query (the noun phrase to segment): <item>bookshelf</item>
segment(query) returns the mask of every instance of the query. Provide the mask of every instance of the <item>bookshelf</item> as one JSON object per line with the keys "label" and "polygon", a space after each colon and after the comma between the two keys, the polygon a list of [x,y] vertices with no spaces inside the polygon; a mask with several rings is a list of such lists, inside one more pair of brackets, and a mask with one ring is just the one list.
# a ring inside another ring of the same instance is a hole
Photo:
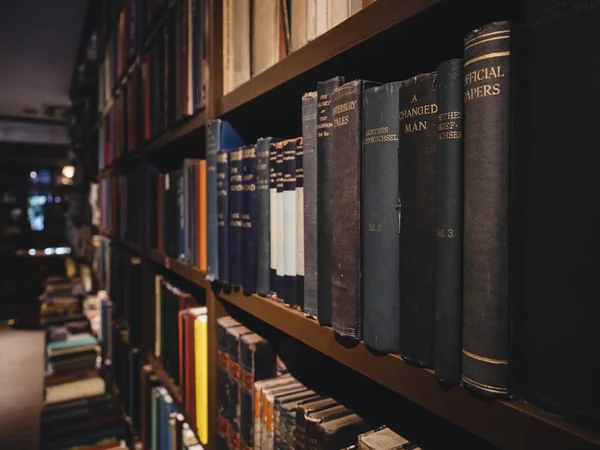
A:
{"label": "bookshelf", "polygon": [[[165,161],[180,159],[191,147],[197,157],[205,157],[204,132],[209,119],[222,118],[240,124],[241,132],[249,141],[274,129],[282,135],[300,134],[299,110],[301,94],[314,88],[316,80],[340,73],[359,76],[369,75],[376,79],[403,79],[397,73],[385,74],[385,68],[362,69],[362,61],[382,57],[399,59],[405,50],[409,58],[438,60],[437,55],[421,56],[418,49],[409,50],[409,45],[402,39],[420,39],[428,35],[423,27],[435,28],[434,37],[440,39],[457,30],[474,26],[502,14],[520,18],[522,2],[490,2],[439,0],[379,0],[223,96],[222,28],[222,0],[208,0],[208,9],[211,25],[208,37],[208,57],[210,68],[207,105],[204,109],[114,160],[102,170],[102,174],[127,173],[133,168],[146,166],[158,159]],[[144,245],[146,230],[142,231],[139,243],[112,240],[118,245],[138,253],[144,266],[143,307],[144,351],[148,361],[183,413],[181,392],[152,353],[154,315],[151,274],[157,266],[164,273],[171,273],[206,291],[209,322],[209,339],[216,340],[216,319],[234,311],[241,311],[282,332],[456,425],[501,448],[525,449],[533,447],[583,449],[600,448],[600,432],[569,423],[536,409],[522,400],[506,401],[484,401],[460,386],[445,389],[440,387],[432,371],[411,366],[395,355],[375,355],[362,342],[349,345],[340,341],[329,327],[322,326],[298,311],[285,307],[273,300],[255,295],[246,296],[238,292],[223,292],[218,284],[209,283],[204,272],[162,252]],[[216,424],[216,347],[209,348],[209,449],[215,448]],[[143,45],[146,50],[164,18],[154,23]],[[399,54],[385,54],[383,49],[399,42]],[[274,100],[281,101],[281,108],[268,108]],[[282,121],[294,122],[296,127],[281,125]],[[143,213],[149,206],[140,198]],[[176,2],[168,1],[166,11],[170,10]],[[443,54],[447,47],[441,42],[439,52]],[[430,49],[434,45],[425,41],[423,48]],[[126,75],[119,74],[119,84]]]}

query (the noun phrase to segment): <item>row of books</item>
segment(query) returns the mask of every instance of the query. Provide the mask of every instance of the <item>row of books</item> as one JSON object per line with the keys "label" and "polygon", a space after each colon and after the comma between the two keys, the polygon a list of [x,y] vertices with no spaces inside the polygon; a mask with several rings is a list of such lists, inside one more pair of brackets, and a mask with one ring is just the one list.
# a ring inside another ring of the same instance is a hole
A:
{"label": "row of books", "polygon": [[141,437],[144,448],[167,450],[202,450],[202,446],[194,432],[182,414],[178,413],[173,399],[166,389],[153,372],[151,366],[147,365],[142,368],[142,407],[145,412],[145,418],[141,430]]}
{"label": "row of books", "polygon": [[205,445],[208,440],[208,338],[207,307],[198,305],[205,304],[204,291],[199,292],[196,298],[167,281],[160,275],[155,275],[155,299],[156,321],[154,354],[161,361],[164,368],[177,383],[181,389],[185,411],[196,426],[200,440]]}
{"label": "row of books", "polygon": [[155,248],[170,256],[206,271],[207,250],[206,235],[206,160],[185,159],[181,170],[162,174],[152,170],[149,176],[150,191],[148,197],[149,210],[148,223],[148,238],[150,247]]}
{"label": "row of books", "polygon": [[288,373],[268,341],[230,317],[224,317],[217,320],[218,349],[218,449],[237,449],[241,448],[270,449],[276,448],[335,449],[353,447],[379,449],[418,448],[385,426],[379,427],[354,412],[330,396],[319,393],[305,386]]}
{"label": "row of books", "polygon": [[375,0],[264,0],[259,2],[248,0],[224,0],[223,5],[223,82],[225,95],[254,76],[269,68],[290,53],[297,50],[357,12]]}

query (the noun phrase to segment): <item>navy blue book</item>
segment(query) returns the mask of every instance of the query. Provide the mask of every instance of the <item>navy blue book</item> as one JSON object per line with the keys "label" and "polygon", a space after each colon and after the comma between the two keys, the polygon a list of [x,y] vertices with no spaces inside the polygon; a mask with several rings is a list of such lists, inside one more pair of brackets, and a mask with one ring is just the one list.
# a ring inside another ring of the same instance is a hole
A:
{"label": "navy blue book", "polygon": [[181,261],[185,261],[186,254],[185,241],[185,214],[184,183],[183,170],[179,170],[176,172],[177,182],[177,195],[179,218],[178,257]]}
{"label": "navy blue book", "polygon": [[[251,294],[257,292],[257,229],[258,213],[257,168],[257,146],[252,146],[244,149],[242,162],[243,166],[243,170],[242,174],[243,180],[242,211],[242,238],[243,246],[242,250],[243,272],[243,281],[242,286],[245,293]],[[265,184],[268,190],[268,177]],[[266,159],[268,162],[268,150]],[[269,191],[265,191],[267,195]]]}
{"label": "navy blue book", "polygon": [[219,246],[218,205],[217,168],[217,152],[222,149],[239,147],[244,144],[239,136],[228,122],[218,119],[209,122],[207,127],[206,140],[207,168],[207,241],[208,245],[207,278],[210,281],[221,278],[219,271]]}
{"label": "navy blue book", "polygon": [[218,223],[218,279],[224,283],[230,283],[230,262],[229,260],[230,248],[229,199],[229,164],[230,150],[224,149],[217,152],[217,180],[218,208],[217,213]]}
{"label": "navy blue book", "polygon": [[243,155],[245,148],[241,147],[230,151],[229,158],[229,226],[230,224],[229,236],[230,285],[234,286],[242,286],[243,281],[242,276],[243,269],[242,250],[243,241],[242,222],[243,186],[242,172],[243,170]]}

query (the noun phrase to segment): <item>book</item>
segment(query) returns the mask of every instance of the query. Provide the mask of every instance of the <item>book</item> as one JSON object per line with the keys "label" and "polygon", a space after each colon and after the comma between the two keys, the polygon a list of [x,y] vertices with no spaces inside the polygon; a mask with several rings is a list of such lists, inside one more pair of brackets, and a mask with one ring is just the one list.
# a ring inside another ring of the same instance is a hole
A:
{"label": "book", "polygon": [[227,444],[228,428],[229,397],[228,393],[229,389],[228,360],[229,360],[227,344],[227,329],[242,325],[232,317],[226,316],[217,319],[217,410],[217,428],[218,440]]}
{"label": "book", "polygon": [[306,431],[305,430],[304,449],[306,450],[316,450],[318,447],[318,430],[321,423],[332,420],[352,414],[352,411],[342,405],[337,405],[326,408],[317,410],[310,412],[305,415]]}
{"label": "book", "polygon": [[254,397],[255,389],[255,382],[273,378],[276,373],[276,356],[268,341],[256,333],[245,335],[241,337],[241,378],[243,380],[241,385],[240,404],[241,411],[240,422],[240,426],[241,448],[252,448],[254,443],[253,435],[254,433],[254,409],[255,401]]}
{"label": "book", "polygon": [[311,390],[304,390],[299,392],[285,395],[277,399],[274,404],[274,416],[273,420],[274,428],[274,444],[275,448],[294,448],[295,417],[295,407],[301,402],[307,400],[313,400],[319,397],[315,391]]}
{"label": "book", "polygon": [[360,227],[361,209],[361,182],[362,136],[361,122],[363,90],[375,84],[361,80],[354,80],[343,85],[334,90],[331,96],[332,116],[331,140],[332,146],[332,216],[334,217],[332,229],[332,282],[331,307],[332,329],[340,335],[357,339],[362,338],[362,302],[361,231]]}
{"label": "book", "polygon": [[304,211],[303,152],[303,138],[299,138],[296,143],[295,158],[295,176],[296,216],[295,233],[296,231],[296,252],[295,256],[296,270],[295,293],[295,302],[300,309],[304,309],[304,216]]}
{"label": "book", "polygon": [[272,149],[271,138],[258,138],[256,146],[256,192],[257,210],[255,235],[256,243],[256,292],[263,296],[267,296],[271,293],[270,274],[271,243],[270,232],[271,214],[270,201],[270,154]]}
{"label": "book", "polygon": [[196,316],[194,323],[194,329],[195,341],[194,345],[195,357],[195,374],[196,378],[195,382],[196,408],[196,425],[198,432],[198,436],[202,444],[208,444],[208,397],[209,393],[208,384],[208,319],[206,314]]}
{"label": "book", "polygon": [[254,400],[253,413],[254,411],[253,428],[253,446],[259,449],[262,441],[262,431],[263,427],[262,420],[262,394],[264,389],[293,383],[296,381],[288,374],[286,374],[278,377],[260,381],[256,381],[254,384],[254,392],[253,396]]}
{"label": "book", "polygon": [[284,198],[283,194],[284,188],[283,178],[284,162],[284,147],[288,141],[281,141],[276,144],[276,161],[275,165],[276,177],[276,237],[277,243],[275,248],[277,253],[275,293],[279,301],[284,301],[284,283],[285,253],[284,222],[285,218],[284,205]]}
{"label": "book", "polygon": [[365,345],[377,351],[399,353],[400,294],[399,267],[400,261],[398,252],[389,250],[399,248],[398,150],[399,122],[399,93],[400,82],[394,82],[364,90],[362,125],[363,130],[362,165],[362,205],[361,230],[363,269],[362,283],[363,287],[363,332]]}
{"label": "book", "polygon": [[243,150],[242,173],[243,180],[242,209],[242,259],[243,263],[242,278],[242,285],[244,293],[251,294],[257,292],[257,230],[259,210],[257,184],[257,146],[249,146]]}
{"label": "book", "polygon": [[275,422],[275,403],[281,398],[287,395],[302,392],[306,392],[309,390],[300,383],[292,384],[284,387],[267,390],[263,393],[263,405],[262,409],[263,419],[262,423],[264,428],[261,437],[262,441],[261,446],[262,448],[271,449],[275,448],[275,431],[276,427]]}
{"label": "book", "polygon": [[[519,79],[518,68],[523,67],[525,80],[521,98],[525,112],[522,118],[514,116],[521,108],[513,106],[513,127],[523,124],[524,147],[511,147],[511,159],[523,151],[523,168],[518,172],[518,160],[510,164],[512,184],[520,176],[526,194],[521,211],[523,222],[522,236],[526,236],[522,255],[511,250],[512,275],[525,272],[522,297],[515,299],[522,302],[522,314],[526,331],[516,343],[522,346],[523,397],[529,402],[552,413],[579,423],[595,426],[600,423],[600,410],[595,399],[600,395],[595,373],[599,373],[597,359],[584,356],[593,354],[594,343],[598,341],[598,328],[595,322],[599,305],[595,302],[598,240],[593,230],[598,211],[595,199],[599,181],[596,172],[598,157],[591,144],[595,142],[594,112],[600,92],[598,84],[586,82],[586,68],[599,68],[599,55],[592,47],[598,38],[599,5],[579,1],[552,5],[544,0],[526,0],[525,4],[525,43],[526,65],[519,61],[510,67],[514,78]],[[558,124],[550,118],[553,110],[570,112],[562,115]],[[577,361],[585,361],[585,370],[576,370]],[[516,53],[519,43],[515,41],[510,51]],[[521,239],[512,228],[511,238]],[[520,283],[513,279],[511,286],[518,287]],[[519,99],[518,93],[512,90],[514,99]],[[515,264],[521,260],[525,262],[520,267]]]}
{"label": "book", "polygon": [[206,138],[206,157],[207,173],[206,180],[207,236],[208,245],[207,252],[207,280],[212,281],[219,278],[219,266],[218,199],[217,174],[217,154],[220,149],[229,148],[235,148],[244,144],[229,122],[218,119],[210,121],[207,125]]}
{"label": "book", "polygon": [[283,2],[280,0],[264,0],[262,1],[253,3],[252,14],[252,35],[251,50],[252,76],[257,75],[276,63],[286,55],[286,47],[283,14]]}
{"label": "book", "polygon": [[232,60],[233,76],[233,90],[250,79],[251,75],[251,52],[252,52],[250,27],[251,23],[251,4],[250,0],[236,0],[231,6],[232,12],[232,25],[231,29],[232,33],[232,44],[233,56]]}
{"label": "book", "polygon": [[317,445],[319,449],[340,449],[352,445],[357,442],[358,435],[367,431],[371,428],[369,422],[356,414],[351,414],[331,420],[325,421],[319,424],[317,434]]}
{"label": "book", "polygon": [[237,148],[229,152],[229,185],[228,204],[229,214],[225,220],[229,219],[229,242],[224,245],[228,245],[229,259],[229,282],[232,286],[241,287],[243,282],[243,266],[244,264],[242,248],[244,244],[242,212],[243,204],[243,157],[245,148]]}
{"label": "book", "polygon": [[229,377],[228,382],[229,392],[227,417],[228,421],[227,427],[228,433],[228,446],[232,449],[239,449],[241,440],[240,432],[241,412],[241,384],[243,383],[240,358],[241,354],[241,337],[252,332],[244,326],[232,327],[226,329],[228,357],[228,371]]}
{"label": "book", "polygon": [[202,348],[196,349],[196,328],[195,321],[202,315],[207,315],[207,307],[198,307],[196,308],[189,308],[179,313],[184,316],[182,333],[183,337],[181,348],[181,356],[182,366],[181,373],[182,380],[180,383],[185,410],[191,421],[196,422],[197,418],[197,396],[196,385],[197,371],[196,366],[198,357],[202,356],[201,352]]}
{"label": "book", "polygon": [[331,325],[332,265],[332,230],[333,226],[332,203],[333,190],[331,129],[333,125],[332,116],[331,95],[334,89],[345,83],[345,77],[337,77],[317,83],[317,136],[316,143],[317,165],[317,213],[317,248],[309,251],[318,253],[317,278],[312,280],[316,284],[318,315],[319,322],[324,325]]}
{"label": "book", "polygon": [[301,138],[286,141],[283,150],[282,188],[283,222],[283,255],[284,259],[283,264],[283,293],[282,298],[284,303],[292,307],[298,307],[298,302],[296,296],[296,278],[297,272],[296,268],[297,250],[297,224],[296,171],[296,150],[297,146],[302,146]]}
{"label": "book", "polygon": [[[473,31],[465,37],[464,70],[465,74],[464,93],[465,130],[464,151],[464,217],[462,381],[464,386],[480,394],[493,397],[509,395],[509,351],[511,323],[509,317],[509,280],[511,203],[518,200],[510,189],[509,182],[511,146],[511,113],[512,66],[510,55],[513,26],[510,22],[494,22]],[[490,32],[498,39],[486,40]]]}
{"label": "book", "polygon": [[358,450],[396,450],[413,448],[411,443],[406,439],[385,426],[383,426],[376,429],[363,433],[358,436]]}
{"label": "book", "polygon": [[306,0],[306,36],[307,42],[314,40],[317,36],[317,19],[316,15],[317,11],[317,0]]}
{"label": "book", "polygon": [[197,237],[197,242],[198,246],[197,250],[198,258],[198,263],[197,265],[200,270],[206,272],[207,270],[207,232],[208,234],[207,225],[207,165],[206,160],[200,160],[198,166],[198,173],[197,177],[198,181],[198,190],[197,194],[198,198],[197,207],[198,220]]}
{"label": "book", "polygon": [[290,26],[291,30],[291,52],[295,51],[304,46],[308,42],[307,37],[307,4],[308,0],[291,0],[291,5],[290,9],[291,15],[291,22]]}
{"label": "book", "polygon": [[350,11],[349,0],[327,0],[327,29],[331,29],[340,23],[348,18]]}
{"label": "book", "polygon": [[437,121],[436,172],[436,222],[435,301],[435,326],[434,364],[436,376],[440,382],[456,384],[460,382],[461,368],[462,298],[462,255],[463,189],[463,148],[464,132],[463,121],[464,117],[463,104],[463,59],[453,59],[443,62],[437,69],[437,102],[438,108]]}
{"label": "book", "polygon": [[323,34],[328,30],[329,18],[329,14],[328,10],[329,6],[329,0],[323,1],[315,0],[315,38]]}
{"label": "book", "polygon": [[160,359],[161,355],[161,345],[162,327],[161,323],[162,311],[162,288],[163,276],[159,274],[154,277],[155,282],[154,286],[155,302],[155,338],[154,353],[156,357]]}
{"label": "book", "polygon": [[278,152],[276,143],[271,143],[269,151],[269,202],[270,210],[269,214],[270,250],[270,291],[271,295],[276,295],[277,287],[277,268],[278,266],[277,259],[279,255],[277,228],[278,223],[277,200],[277,156]]}
{"label": "book", "polygon": [[339,404],[336,400],[330,397],[324,397],[326,398],[312,399],[308,399],[301,402],[296,405],[295,418],[296,425],[295,426],[295,448],[302,450],[306,448],[306,421],[307,415],[315,411],[327,409],[334,406],[338,406]]}
{"label": "book", "polygon": [[303,222],[304,236],[303,243],[304,269],[303,304],[305,314],[317,318],[317,301],[318,297],[317,288],[318,275],[317,230],[317,165],[316,142],[317,110],[317,92],[310,92],[303,95],[302,100],[303,175],[303,203],[304,218]]}
{"label": "book", "polygon": [[218,259],[218,267],[219,281],[226,284],[230,284],[230,212],[229,207],[230,185],[230,150],[223,149],[218,151],[217,160],[217,177],[218,211],[217,216],[218,222],[218,248],[219,252]]}
{"label": "book", "polygon": [[50,404],[63,402],[83,398],[95,396],[104,394],[105,390],[105,385],[104,381],[101,377],[97,376],[95,377],[72,381],[52,386],[47,386],[45,396],[45,404]]}
{"label": "book", "polygon": [[435,228],[436,224],[435,215],[436,194],[435,153],[436,138],[435,121],[437,112],[436,81],[437,74],[433,72],[428,74],[420,74],[401,83],[399,91],[399,113],[400,125],[398,145],[398,196],[400,200],[399,250],[400,260],[400,354],[406,361],[422,366],[432,366],[433,361],[435,305],[435,254],[436,247]]}

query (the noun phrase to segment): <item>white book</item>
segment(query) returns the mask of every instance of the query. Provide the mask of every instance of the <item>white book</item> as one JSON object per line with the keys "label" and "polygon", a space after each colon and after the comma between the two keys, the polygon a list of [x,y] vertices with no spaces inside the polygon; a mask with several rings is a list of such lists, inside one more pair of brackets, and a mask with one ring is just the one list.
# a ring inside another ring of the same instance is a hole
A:
{"label": "white book", "polygon": [[291,52],[296,51],[307,43],[307,0],[291,0]]}
{"label": "white book", "polygon": [[280,0],[261,0],[253,2],[252,21],[252,77],[260,73],[279,61],[280,57],[280,41],[283,35],[281,32],[281,19]]}
{"label": "white book", "polygon": [[241,85],[250,79],[251,75],[250,59],[251,49],[250,22],[251,18],[250,13],[250,0],[236,0],[231,4],[236,6],[232,8],[233,18],[232,24],[233,46],[233,84],[232,88],[234,89]]}
{"label": "white book", "polygon": [[317,36],[317,21],[316,17],[317,13],[317,0],[307,0],[306,25],[306,31],[307,37],[306,35],[307,42],[314,40]]}
{"label": "white book", "polygon": [[363,7],[363,0],[349,0],[349,15],[351,16],[355,14],[360,11]]}
{"label": "white book", "polygon": [[328,0],[316,0],[316,28],[315,37],[317,37],[324,33],[328,30]]}
{"label": "white book", "polygon": [[328,30],[334,27],[349,17],[350,6],[349,5],[349,0],[327,0],[328,5],[327,10],[327,21],[328,19],[327,28]]}

